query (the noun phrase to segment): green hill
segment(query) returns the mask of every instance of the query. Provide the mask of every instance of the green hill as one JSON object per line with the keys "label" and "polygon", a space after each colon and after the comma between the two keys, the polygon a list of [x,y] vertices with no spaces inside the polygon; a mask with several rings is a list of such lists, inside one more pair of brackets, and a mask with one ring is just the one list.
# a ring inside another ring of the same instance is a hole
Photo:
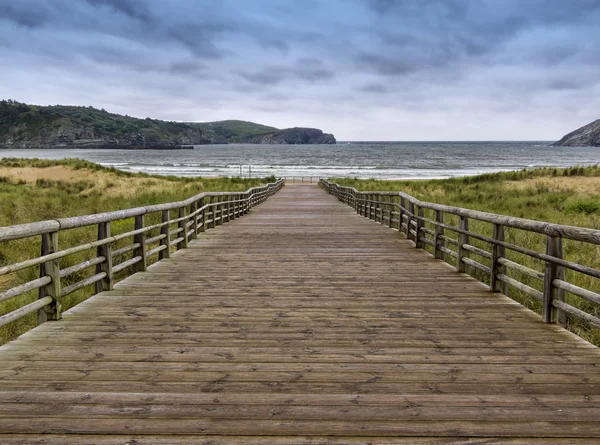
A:
{"label": "green hill", "polygon": [[190,145],[243,142],[247,138],[278,132],[276,128],[243,121],[232,120],[202,123],[164,121],[148,118],[142,119],[111,113],[91,107],[69,106],[39,106],[4,100],[0,102],[0,148],[63,148],[67,147],[80,148],[130,148],[175,147],[183,145]]}
{"label": "green hill", "polygon": [[277,128],[246,121],[234,120],[221,121],[201,123],[191,123],[190,125],[198,126],[203,133],[204,137],[217,142],[226,142],[230,143],[241,142],[245,139],[252,136],[262,135],[267,133],[279,131]]}

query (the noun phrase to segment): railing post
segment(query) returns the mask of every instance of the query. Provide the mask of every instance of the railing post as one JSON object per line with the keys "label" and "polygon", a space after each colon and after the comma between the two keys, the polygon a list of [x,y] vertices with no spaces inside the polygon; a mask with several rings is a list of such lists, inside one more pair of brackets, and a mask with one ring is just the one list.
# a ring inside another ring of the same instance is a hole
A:
{"label": "railing post", "polygon": [[191,226],[193,231],[192,235],[192,239],[197,239],[198,235],[198,215],[197,210],[198,212],[199,204],[198,206],[199,201],[194,201],[190,206],[190,214],[193,215],[192,218],[192,226]]}
{"label": "railing post", "polygon": [[412,228],[412,221],[414,217],[415,211],[415,206],[413,202],[409,200],[408,217],[406,222],[407,226],[406,231],[406,235],[408,240],[411,240],[411,236],[410,232]]}
{"label": "railing post", "polygon": [[444,240],[439,237],[444,236],[444,228],[437,224],[443,224],[444,219],[443,215],[444,215],[442,211],[436,209],[435,214],[436,224],[435,228],[434,243],[434,257],[437,259],[444,260],[444,253],[439,248],[445,246]]}
{"label": "railing post", "polygon": [[369,206],[370,204],[369,213],[369,217],[370,219],[375,221],[376,219],[376,209],[375,194],[371,193],[370,195],[369,193]]}
{"label": "railing post", "polygon": [[422,206],[418,206],[418,217],[416,218],[415,237],[416,238],[415,243],[415,247],[418,248],[423,248],[424,244],[421,240],[421,230],[424,226],[424,220],[423,222],[424,214],[424,209]]}
{"label": "railing post", "polygon": [[[188,247],[187,230],[186,223],[186,219],[181,219],[178,223],[178,229],[180,229],[181,236],[183,239],[179,242],[178,242],[176,246],[177,250],[180,250]],[[183,206],[178,209],[178,219],[186,217],[186,208],[187,207]]]}
{"label": "railing post", "polygon": [[[505,266],[499,263],[499,258],[504,258],[506,254],[504,245],[492,244],[491,249],[491,265],[490,288],[491,292],[499,292],[506,295],[508,285],[505,283],[497,279],[498,274],[505,274]],[[493,239],[497,241],[504,242],[505,236],[504,226],[500,224],[494,223],[493,226]]]}
{"label": "railing post", "polygon": [[[112,247],[110,242],[97,247],[97,257],[103,256],[106,260],[96,266],[96,273],[106,272],[106,276],[95,284],[96,288],[96,293],[112,290],[112,263]],[[98,223],[98,241],[103,240],[111,237],[110,222]]]}
{"label": "railing post", "polygon": [[359,193],[360,211],[360,215],[364,217],[368,216],[367,215],[367,208],[366,195],[363,193]]}
{"label": "railing post", "polygon": [[[51,278],[51,282],[39,289],[39,299],[49,296],[54,299],[51,304],[38,310],[38,325],[50,320],[59,320],[62,316],[61,291],[61,285],[59,259],[56,259],[45,262],[40,265],[40,277],[47,276]],[[41,252],[41,256],[49,255],[58,251],[58,231],[54,232],[42,234]]]}
{"label": "railing post", "polygon": [[224,208],[224,203],[223,205],[224,197],[222,196],[218,196],[217,199],[217,203],[218,203],[216,207],[218,208],[219,218],[217,225],[222,225],[224,222],[224,213],[225,215]]}
{"label": "railing post", "polygon": [[405,202],[405,198],[401,196],[400,198],[399,217],[398,229],[400,233],[403,233],[403,230],[402,225],[404,221],[403,222],[403,217],[405,213],[406,204]]}
{"label": "railing post", "polygon": [[163,210],[161,217],[161,222],[166,224],[162,226],[160,230],[160,234],[166,236],[160,240],[160,244],[167,247],[159,252],[159,261],[166,258],[170,258],[170,223],[169,225],[170,217],[170,210]]}
{"label": "railing post", "polygon": [[[458,251],[456,268],[458,272],[464,273],[468,273],[468,269],[466,264],[461,259],[469,257],[469,252],[463,248],[463,244],[469,244],[469,238],[468,234],[463,233],[459,233],[458,238]],[[459,229],[464,231],[468,231],[468,218],[465,216],[460,216],[459,225]]]}
{"label": "railing post", "polygon": [[[146,245],[146,233],[139,233],[134,236],[134,243],[141,245],[133,250],[133,257],[141,256],[142,260],[134,265],[134,272],[142,272],[147,270]],[[139,230],[145,228],[144,214],[135,216],[135,230]]]}
{"label": "railing post", "polygon": [[224,216],[222,222],[225,223],[230,221],[230,195],[225,195],[224,194],[223,199],[224,204],[222,205]]}
{"label": "railing post", "polygon": [[394,204],[393,199],[394,201],[394,197],[393,195],[389,195],[388,200],[389,201],[388,208],[388,227],[391,228],[393,227],[393,220],[392,222],[393,216]]}
{"label": "railing post", "polygon": [[[206,230],[206,210],[205,208],[198,214],[202,216],[202,222],[199,226],[198,231],[201,232],[205,232]],[[206,199],[202,198],[198,202],[199,208],[203,208],[205,204],[205,200]]]}
{"label": "railing post", "polygon": [[240,210],[241,215],[243,215],[247,214],[248,202],[249,193],[244,193],[244,194],[240,196],[241,201],[240,204],[241,207]]}
{"label": "railing post", "polygon": [[[567,315],[565,311],[560,309],[555,308],[556,314],[556,319],[559,325],[563,327],[567,328]],[[555,288],[555,299],[564,302],[565,300],[565,290]],[[557,271],[557,279],[564,281],[565,279],[565,270],[563,266],[558,266]],[[562,257],[562,248],[561,250],[561,259]]]}
{"label": "railing post", "polygon": [[[551,261],[547,261],[545,266],[543,299],[542,318],[545,323],[553,323],[556,315],[559,321],[565,321],[566,316],[553,309],[552,303],[554,298],[560,298],[564,296],[558,294],[557,290],[553,283],[555,279],[561,279],[565,271],[559,270],[563,268]],[[556,258],[562,259],[563,255],[562,238],[558,236],[547,235],[547,241],[546,254]]]}

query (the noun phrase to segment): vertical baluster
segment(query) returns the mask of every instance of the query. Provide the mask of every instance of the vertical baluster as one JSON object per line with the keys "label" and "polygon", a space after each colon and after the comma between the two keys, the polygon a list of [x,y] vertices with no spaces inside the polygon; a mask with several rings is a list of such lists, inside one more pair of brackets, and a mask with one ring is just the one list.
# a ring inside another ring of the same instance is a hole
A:
{"label": "vertical baluster", "polygon": [[198,213],[199,205],[199,201],[195,201],[191,204],[190,209],[190,214],[193,215],[192,218],[192,230],[193,230],[191,238],[193,239],[197,239],[198,235],[198,227],[199,211]]}
{"label": "vertical baluster", "polygon": [[[563,272],[560,271],[561,267],[555,263],[547,260],[545,267],[542,318],[545,323],[552,323],[558,314],[558,320],[566,318],[566,316],[557,312],[552,305],[553,298],[559,297],[557,290],[553,283],[555,279],[560,279]],[[547,241],[546,254],[553,257],[562,259],[563,253],[562,238],[558,236],[547,235]]]}
{"label": "vertical baluster", "polygon": [[225,217],[223,223],[229,222],[230,220],[230,201],[231,195],[225,195],[223,198],[224,202],[223,206]]}
{"label": "vertical baluster", "polygon": [[411,201],[409,201],[408,208],[408,215],[407,213],[408,218],[406,222],[407,225],[406,232],[407,239],[411,240],[412,234],[411,236],[412,225],[412,221],[414,217],[415,207],[414,203]]}
{"label": "vertical baluster", "polygon": [[[143,259],[134,265],[134,272],[142,272],[147,270],[146,245],[146,233],[139,233],[134,236],[134,243],[141,245],[133,250],[133,257],[139,256]],[[145,218],[143,214],[135,216],[135,230],[139,230],[145,228]]]}
{"label": "vertical baluster", "polygon": [[394,206],[394,196],[390,195],[388,199],[389,202],[388,207],[388,216],[389,218],[388,223],[388,227],[391,228],[393,227],[393,212],[395,207]]}
{"label": "vertical baluster", "polygon": [[160,234],[166,236],[160,240],[160,246],[165,246],[167,247],[159,252],[159,261],[166,258],[170,258],[170,223],[169,225],[170,219],[170,214],[169,210],[163,210],[161,217],[161,222],[166,224],[162,226],[160,230]]}
{"label": "vertical baluster", "polygon": [[415,244],[415,248],[424,248],[424,244],[421,239],[422,235],[424,238],[425,234],[421,232],[424,225],[424,209],[422,206],[418,206],[418,217],[416,218],[415,239],[416,237]]}
{"label": "vertical baluster", "polygon": [[404,221],[403,222],[403,217],[405,213],[406,206],[405,199],[404,197],[400,197],[399,217],[398,229],[400,233],[403,233],[403,229],[402,225]]}
{"label": "vertical baluster", "polygon": [[[506,254],[505,247],[497,244],[492,244],[491,251],[491,265],[490,288],[491,292],[499,292],[507,295],[507,284],[497,279],[499,274],[505,274],[505,266],[499,263],[499,258],[504,258]],[[493,239],[497,241],[503,242],[505,238],[504,226],[500,224],[493,224]]]}
{"label": "vertical baluster", "polygon": [[[206,215],[207,212],[205,208],[203,209],[202,209],[199,215],[202,219],[202,223],[199,226],[199,232],[205,232],[207,228],[206,221],[207,216]],[[199,208],[203,208],[205,205],[206,201],[204,197],[199,200]]]}
{"label": "vertical baluster", "polygon": [[439,248],[445,246],[445,241],[439,237],[444,236],[444,228],[438,224],[443,224],[444,221],[443,212],[439,210],[436,210],[435,213],[436,224],[435,228],[434,243],[434,255],[436,259],[444,260],[444,253]]}
{"label": "vertical baluster", "polygon": [[[461,260],[469,257],[469,252],[463,248],[463,244],[469,244],[469,238],[468,234],[460,233],[458,237],[458,252],[457,263],[456,267],[458,272],[464,273],[468,273],[470,268]],[[469,229],[468,218],[465,216],[460,216],[459,225],[459,229],[466,231],[470,230]]]}
{"label": "vertical baluster", "polygon": [[[106,272],[106,276],[101,280],[95,283],[96,293],[112,290],[113,281],[112,278],[112,267],[113,263],[112,258],[112,246],[110,242],[97,247],[97,257],[103,256],[106,259],[101,263],[96,266],[96,273]],[[98,241],[103,240],[111,237],[110,222],[98,223]]]}
{"label": "vertical baluster", "polygon": [[215,206],[215,211],[218,215],[218,219],[216,222],[216,226],[222,225],[223,223],[223,214],[224,214],[223,210],[222,201],[223,201],[222,196],[216,196],[215,199],[217,204]]}
{"label": "vertical baluster", "polygon": [[[56,259],[45,262],[40,265],[40,277],[50,276],[51,282],[39,289],[39,299],[49,296],[53,299],[51,304],[38,310],[38,325],[50,320],[59,320],[62,316],[61,291],[61,284],[59,260]],[[54,253],[58,251],[58,232],[42,233],[41,252],[41,256],[45,256]]]}
{"label": "vertical baluster", "polygon": [[[178,242],[176,246],[177,250],[180,250],[188,247],[187,229],[186,225],[187,221],[186,219],[181,219],[178,223],[178,230],[180,230],[181,236],[183,239],[179,242]],[[187,207],[183,206],[178,209],[178,219],[186,217],[186,208]]]}

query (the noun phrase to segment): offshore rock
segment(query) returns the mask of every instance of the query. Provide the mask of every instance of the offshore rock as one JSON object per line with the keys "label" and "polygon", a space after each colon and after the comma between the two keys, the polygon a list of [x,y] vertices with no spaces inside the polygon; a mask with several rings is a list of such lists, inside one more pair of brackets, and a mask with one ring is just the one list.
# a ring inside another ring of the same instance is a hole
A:
{"label": "offshore rock", "polygon": [[553,146],[600,146],[600,119],[599,119],[572,132],[563,137],[561,140],[553,144]]}

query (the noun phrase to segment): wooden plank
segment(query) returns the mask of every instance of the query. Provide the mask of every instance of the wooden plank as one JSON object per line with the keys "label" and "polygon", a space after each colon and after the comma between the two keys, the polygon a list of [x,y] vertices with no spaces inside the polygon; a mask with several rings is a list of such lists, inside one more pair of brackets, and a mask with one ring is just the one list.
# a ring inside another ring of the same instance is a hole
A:
{"label": "wooden plank", "polygon": [[415,248],[386,225],[375,224],[312,185],[288,186],[245,217],[200,234],[184,249],[64,313],[61,322],[44,324],[0,348],[0,443],[205,444],[452,444],[477,443],[528,444],[597,443],[600,439],[600,355],[598,349],[558,326],[543,324],[539,316]]}

